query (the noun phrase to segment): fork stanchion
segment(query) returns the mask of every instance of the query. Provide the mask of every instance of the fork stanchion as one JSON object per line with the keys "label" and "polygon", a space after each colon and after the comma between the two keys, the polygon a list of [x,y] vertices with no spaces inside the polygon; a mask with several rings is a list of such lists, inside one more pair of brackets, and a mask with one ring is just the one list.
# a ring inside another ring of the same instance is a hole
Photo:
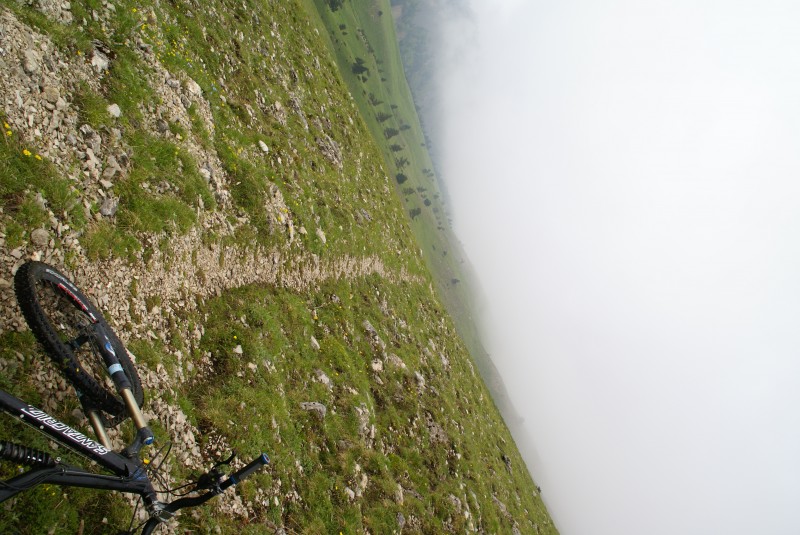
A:
{"label": "fork stanchion", "polygon": [[80,390],[76,389],[76,393],[82,406],[84,412],[97,438],[99,443],[107,449],[112,450],[111,441],[106,431],[103,419],[98,408],[91,398],[84,395]]}
{"label": "fork stanchion", "polygon": [[128,449],[131,453],[137,453],[142,445],[148,445],[153,443],[154,437],[141,410],[138,405],[130,388],[122,388],[120,392],[129,414],[131,417],[137,430],[137,435],[135,441]]}
{"label": "fork stanchion", "polygon": [[120,391],[120,393],[127,408],[128,412],[131,416],[137,429],[142,429],[147,427],[147,422],[136,401],[132,392],[129,388],[125,388]]}
{"label": "fork stanchion", "polygon": [[110,450],[112,449],[111,442],[102,421],[99,412],[95,409],[91,409],[87,411],[87,417],[94,431],[99,443],[106,448]]}

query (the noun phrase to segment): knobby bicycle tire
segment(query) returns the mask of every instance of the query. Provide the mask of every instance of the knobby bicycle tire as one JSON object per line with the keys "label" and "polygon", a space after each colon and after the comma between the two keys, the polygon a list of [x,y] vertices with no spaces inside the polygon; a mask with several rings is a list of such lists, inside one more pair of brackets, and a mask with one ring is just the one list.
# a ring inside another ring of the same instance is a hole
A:
{"label": "knobby bicycle tire", "polygon": [[40,262],[31,261],[22,265],[16,273],[14,282],[16,297],[25,319],[37,339],[63,374],[82,395],[89,398],[97,408],[106,413],[105,421],[108,426],[116,425],[126,417],[125,405],[107,374],[105,364],[98,348],[98,340],[93,327],[99,326],[107,337],[130,383],[134,398],[141,408],[144,398],[140,378],[124,346],[110,327],[102,315],[86,296],[64,275],[51,266]]}

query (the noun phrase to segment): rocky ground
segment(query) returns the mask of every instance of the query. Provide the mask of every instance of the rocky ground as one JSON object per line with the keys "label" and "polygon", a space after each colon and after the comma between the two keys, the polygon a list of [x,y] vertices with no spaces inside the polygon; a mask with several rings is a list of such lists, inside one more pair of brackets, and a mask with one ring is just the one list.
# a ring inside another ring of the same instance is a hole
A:
{"label": "rocky ground", "polygon": [[[250,356],[245,341],[236,342],[229,352],[242,363],[237,374],[247,382],[265,374],[285,399],[293,381],[318,396],[293,404],[320,421],[354,418],[356,434],[338,442],[341,457],[382,458],[381,462],[342,462],[342,510],[357,506],[366,520],[369,507],[396,508],[392,531],[420,532],[426,514],[443,516],[447,532],[482,531],[482,518],[493,518],[511,532],[551,530],[547,521],[522,518],[519,511],[545,508],[513,484],[482,497],[473,468],[455,468],[467,460],[469,448],[458,441],[476,433],[504,450],[507,434],[466,353],[455,353],[454,330],[436,306],[433,289],[403,213],[375,151],[364,148],[364,128],[329,59],[320,54],[318,34],[289,7],[274,2],[264,12],[189,1],[175,8],[191,22],[205,12],[215,19],[251,20],[255,33],[232,28],[222,51],[210,25],[198,27],[212,53],[204,58],[188,50],[189,37],[176,34],[177,18],[169,10],[104,0],[90,4],[41,0],[0,5],[0,117],[4,121],[0,170],[32,169],[34,181],[19,189],[0,177],[0,335],[27,330],[11,286],[16,269],[29,258],[56,265],[97,303],[124,343],[157,343],[170,362],[137,362],[147,396],[145,416],[162,424],[174,449],[162,472],[201,470],[231,450],[228,434],[220,429],[201,430],[180,403],[188,384],[199,385],[218,370],[218,358],[201,343],[213,335],[208,303],[246,287],[270,287],[310,297],[296,364],[283,353],[267,358]],[[290,525],[290,511],[310,506],[297,479],[313,479],[308,459],[297,451],[263,488],[214,501],[215,511],[244,525],[256,520],[279,534],[304,528]],[[28,366],[47,409],[54,412],[72,393],[47,363],[18,350],[0,358],[0,375]],[[136,201],[168,199],[189,210],[191,223],[152,231],[137,227]],[[416,474],[391,473],[383,464],[407,442],[440,460],[424,460],[442,499],[428,497]],[[155,172],[141,180],[149,156],[140,145],[142,136],[175,155],[157,153],[177,174],[201,176],[201,193],[187,200],[186,184]],[[304,351],[365,359],[357,383],[344,384],[323,357],[306,376],[299,373]],[[511,460],[494,451],[475,454],[475,462],[495,476],[512,477]],[[309,434],[316,424],[288,423],[273,415],[267,424],[276,446],[288,442],[292,425]],[[344,282],[354,311],[357,304],[382,321],[330,313],[346,296],[328,290]],[[99,229],[114,229],[136,245],[120,253],[112,235],[98,246]],[[243,77],[246,50],[258,50],[257,76]],[[385,407],[393,422],[382,426],[379,404],[395,404],[410,412],[399,418],[396,407]],[[252,193],[241,184],[258,175],[256,209],[248,204]],[[135,66],[122,89],[116,86],[122,64]],[[244,400],[222,400],[242,414],[250,408]],[[249,332],[255,331],[243,314],[229,320]],[[188,73],[212,72],[211,60],[220,61],[212,77],[193,79]],[[232,413],[221,421],[231,433],[239,428]],[[149,97],[144,101],[126,101],[136,90]],[[182,55],[185,68],[177,68],[174,57]],[[485,419],[488,423],[475,431],[471,424]],[[120,446],[123,438],[114,430],[111,438]],[[364,533],[380,533],[382,529],[364,527]],[[48,188],[41,177],[63,189]],[[275,379],[277,366],[287,375]],[[41,215],[26,218],[26,209]]]}
{"label": "rocky ground", "polygon": [[[228,177],[216,154],[189,136],[179,142],[200,163],[199,172],[211,186],[220,210],[207,211],[198,205],[198,225],[184,235],[170,237],[168,253],[158,248],[163,236],[140,235],[143,248],[135,260],[115,258],[91,261],[80,241],[85,229],[71,229],[63,214],[55,213],[41,194],[36,199],[48,216],[49,224],[30,231],[23,243],[10,248],[0,233],[0,331],[27,329],[16,305],[11,283],[18,267],[29,258],[57,265],[104,311],[113,324],[127,327],[118,331],[121,340],[166,338],[167,325],[175,322],[174,310],[193,311],[200,300],[248,284],[268,284],[303,290],[330,279],[344,279],[376,274],[391,281],[418,279],[404,272],[392,272],[376,256],[321,258],[296,246],[308,233],[303,225],[296,230],[277,187],[264,209],[278,222],[286,243],[270,249],[207,242],[203,237],[212,231],[218,237],[232,236],[238,226],[247,224],[246,216],[230,217],[231,204]],[[129,173],[131,150],[118,127],[98,130],[80,120],[74,97],[84,84],[97,91],[113,60],[101,43],[95,42],[88,57],[83,54],[67,55],[49,37],[20,21],[11,11],[0,8],[0,94],[5,135],[25,140],[34,149],[28,157],[46,159],[71,180],[76,202],[82,205],[88,219],[114,221],[119,203],[114,186]],[[194,105],[210,135],[215,132],[210,106],[196,81],[180,74],[171,74],[159,62],[152,48],[140,41],[134,49],[153,70],[141,81],[155,88],[159,105],[147,108],[145,127],[154,137],[168,135],[168,123],[192,130],[187,110]],[[154,394],[145,415],[164,423],[173,441],[176,458],[190,468],[200,469],[229,449],[220,436],[212,449],[201,454],[194,429],[179,407]],[[65,383],[48,366],[36,366],[43,392],[57,391],[44,408],[52,410],[70,393]],[[160,369],[139,368],[146,392],[170,392],[173,378]],[[59,23],[74,22],[68,2],[38,2],[38,10]],[[319,140],[319,151],[339,168],[342,158],[335,143],[327,135]],[[229,514],[249,515],[241,500],[219,501]],[[198,342],[203,334],[202,325],[181,333],[185,340]],[[277,101],[269,106],[278,121],[285,121],[286,108]],[[99,18],[114,16],[114,3],[105,3]],[[145,185],[161,194],[171,186],[166,183]],[[324,232],[319,226],[309,239],[327,240]],[[113,118],[122,112],[114,103],[106,111]],[[255,152],[269,153],[269,148],[262,141]],[[0,371],[18,363],[0,362]],[[130,300],[131,287],[136,287],[137,300]],[[121,446],[121,439],[112,430],[112,438]],[[159,305],[147,307],[156,295]],[[184,352],[175,351],[179,363]]]}

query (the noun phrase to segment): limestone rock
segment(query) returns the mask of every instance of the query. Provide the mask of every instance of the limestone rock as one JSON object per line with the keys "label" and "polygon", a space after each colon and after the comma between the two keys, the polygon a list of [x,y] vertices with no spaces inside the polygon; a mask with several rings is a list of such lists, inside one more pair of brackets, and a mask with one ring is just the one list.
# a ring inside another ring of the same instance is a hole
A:
{"label": "limestone rock", "polygon": [[118,199],[111,197],[107,197],[103,202],[100,208],[100,212],[103,216],[108,217],[114,217],[118,209],[119,201]]}
{"label": "limestone rock", "polygon": [[40,228],[35,230],[31,233],[31,243],[35,245],[40,247],[45,246],[48,244],[50,237],[49,232],[44,229]]}
{"label": "limestone rock", "polygon": [[202,95],[202,89],[196,81],[189,79],[186,83],[186,87],[189,92],[193,95],[198,97]]}
{"label": "limestone rock", "polygon": [[28,74],[34,74],[40,70],[40,62],[41,60],[39,55],[35,50],[29,49],[24,52],[23,67],[24,71]]}
{"label": "limestone rock", "polygon": [[300,405],[301,409],[316,414],[320,418],[324,418],[327,412],[327,407],[321,403],[317,402],[301,402]]}

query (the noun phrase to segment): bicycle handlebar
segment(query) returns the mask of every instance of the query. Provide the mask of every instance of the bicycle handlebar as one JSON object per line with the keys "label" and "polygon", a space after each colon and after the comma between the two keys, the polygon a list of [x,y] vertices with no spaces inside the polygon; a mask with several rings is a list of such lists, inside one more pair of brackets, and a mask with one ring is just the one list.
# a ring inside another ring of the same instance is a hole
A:
{"label": "bicycle handlebar", "polygon": [[172,502],[163,505],[162,512],[168,513],[163,519],[156,517],[150,518],[146,523],[142,531],[142,535],[150,535],[158,524],[169,518],[177,511],[184,508],[199,506],[227,489],[228,488],[237,484],[251,475],[260,468],[269,463],[269,458],[264,452],[262,454],[249,463],[243,468],[232,474],[216,488],[209,491],[199,496],[181,498]]}
{"label": "bicycle handlebar", "polygon": [[269,464],[269,458],[264,452],[262,454],[238,471],[230,475],[227,480],[220,485],[220,489],[224,491],[231,486],[237,484],[249,476],[263,466]]}

